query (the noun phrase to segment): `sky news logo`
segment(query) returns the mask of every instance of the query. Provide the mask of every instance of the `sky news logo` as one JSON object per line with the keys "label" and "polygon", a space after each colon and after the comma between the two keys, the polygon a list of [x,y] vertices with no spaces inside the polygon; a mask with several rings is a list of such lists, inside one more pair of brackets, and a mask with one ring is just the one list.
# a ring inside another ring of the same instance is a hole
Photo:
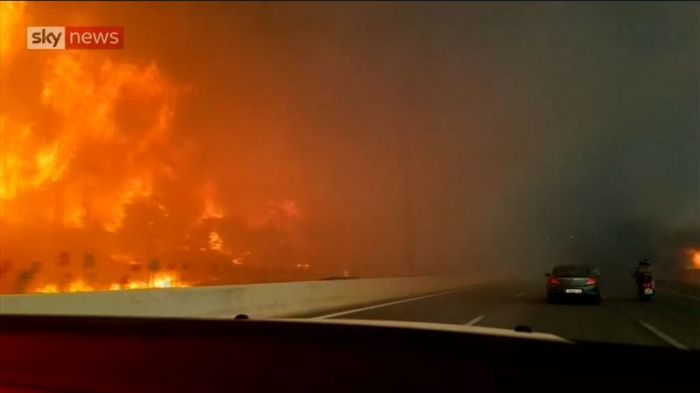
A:
{"label": "sky news logo", "polygon": [[27,26],[27,49],[34,50],[54,50],[77,49],[123,49],[124,45],[124,31],[123,27],[108,26]]}

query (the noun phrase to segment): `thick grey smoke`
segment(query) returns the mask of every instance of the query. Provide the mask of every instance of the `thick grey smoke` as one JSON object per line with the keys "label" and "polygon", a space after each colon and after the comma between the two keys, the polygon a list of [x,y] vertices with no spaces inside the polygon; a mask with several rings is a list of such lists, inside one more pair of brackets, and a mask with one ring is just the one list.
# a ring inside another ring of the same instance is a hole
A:
{"label": "thick grey smoke", "polygon": [[392,266],[421,272],[499,268],[509,271],[548,267],[555,263],[589,263],[620,270],[647,256],[665,265],[677,265],[679,250],[693,242],[676,240],[675,232],[697,232],[700,219],[700,65],[698,8],[690,5],[635,7],[631,5],[549,5],[522,7],[456,5],[441,7],[415,6],[399,9],[358,7],[342,14],[333,9],[311,12],[270,12],[262,26],[275,25],[275,16],[315,15],[312,25],[288,25],[271,40],[272,44],[293,42],[303,78],[288,70],[291,88],[305,96],[298,106],[307,122],[300,135],[309,145],[292,144],[303,152],[304,173],[327,188],[318,206],[327,218],[335,215],[349,225],[347,252],[372,266]]}

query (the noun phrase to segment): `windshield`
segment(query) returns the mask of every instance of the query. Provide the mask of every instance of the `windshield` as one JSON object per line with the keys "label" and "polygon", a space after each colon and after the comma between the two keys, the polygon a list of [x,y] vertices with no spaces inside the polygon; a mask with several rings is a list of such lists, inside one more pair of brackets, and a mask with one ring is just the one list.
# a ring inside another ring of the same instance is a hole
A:
{"label": "windshield", "polygon": [[[700,349],[700,9],[697,4],[591,4],[377,3],[233,3],[199,2],[37,3],[1,2],[0,33],[0,313],[223,318],[341,318],[428,322],[509,329],[521,326],[570,339]],[[636,281],[635,269],[642,259],[649,259],[653,282]],[[552,276],[582,274],[581,282]]]}

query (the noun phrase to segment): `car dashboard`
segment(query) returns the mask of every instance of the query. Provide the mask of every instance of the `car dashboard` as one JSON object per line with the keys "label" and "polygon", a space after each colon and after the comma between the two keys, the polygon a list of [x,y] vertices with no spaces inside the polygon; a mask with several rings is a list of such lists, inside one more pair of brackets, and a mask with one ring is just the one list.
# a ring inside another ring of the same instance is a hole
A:
{"label": "car dashboard", "polygon": [[550,387],[570,391],[619,388],[626,392],[635,389],[669,391],[692,388],[695,392],[700,384],[694,372],[700,361],[698,353],[667,348],[595,343],[573,343],[563,340],[436,328],[426,329],[410,324],[404,326],[377,323],[294,320],[222,320],[85,317],[1,316],[0,321],[0,392],[142,392],[271,391],[350,391],[388,389],[395,391],[402,389],[431,391],[444,390],[467,390],[512,392]]}

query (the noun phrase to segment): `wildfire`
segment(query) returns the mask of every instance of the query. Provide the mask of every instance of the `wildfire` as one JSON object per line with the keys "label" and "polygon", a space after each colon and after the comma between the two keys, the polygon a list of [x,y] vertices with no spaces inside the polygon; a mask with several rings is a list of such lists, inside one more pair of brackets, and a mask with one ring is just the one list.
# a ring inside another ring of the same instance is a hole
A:
{"label": "wildfire", "polygon": [[38,293],[61,293],[65,292],[72,293],[79,292],[108,291],[156,288],[175,288],[190,287],[190,285],[182,281],[178,273],[174,272],[160,272],[153,275],[153,277],[149,280],[132,279],[122,283],[113,283],[102,286],[90,285],[84,279],[80,278],[71,281],[63,287],[55,283],[49,283],[38,286],[33,292]]}
{"label": "wildfire", "polygon": [[208,242],[210,250],[221,251],[223,250],[223,241],[219,234],[213,231],[209,233],[209,242]]}
{"label": "wildfire", "polygon": [[39,137],[30,125],[24,125],[20,126],[12,123],[0,114],[0,138],[2,145],[0,172],[0,200],[10,200],[23,191],[40,188],[45,184],[55,182],[63,176],[67,166],[66,162],[60,160],[61,148],[59,143],[54,143],[44,146],[34,147],[35,140]]}
{"label": "wildfire", "polygon": [[204,208],[200,216],[199,221],[201,222],[208,219],[220,219],[224,217],[223,209],[220,206],[216,201],[215,196],[215,188],[212,183],[207,183],[203,188],[202,192],[203,196],[203,200]]}
{"label": "wildfire", "polygon": [[104,223],[103,228],[110,232],[116,232],[122,225],[125,215],[125,206],[132,202],[138,197],[146,198],[151,196],[152,192],[152,180],[150,176],[145,176],[141,177],[134,177],[130,179],[125,183],[120,196],[119,201],[112,209],[111,213]]}
{"label": "wildfire", "polygon": [[93,291],[96,289],[91,285],[87,284],[83,279],[77,279],[75,280],[70,282],[68,285],[67,291],[70,292],[88,292]]}
{"label": "wildfire", "polygon": [[[11,103],[0,108],[0,222],[14,231],[2,231],[3,261],[13,261],[12,271],[4,276],[3,289],[16,287],[18,292],[53,293],[184,287],[174,261],[183,266],[196,263],[226,266],[241,275],[239,265],[258,266],[290,255],[287,232],[295,231],[294,221],[301,219],[301,208],[291,196],[260,195],[251,201],[243,197],[239,200],[216,180],[237,178],[235,166],[222,177],[220,171],[200,165],[197,135],[191,136],[174,124],[176,100],[187,88],[170,79],[157,64],[158,57],[144,61],[104,51],[53,51],[29,55],[23,52],[25,28],[32,19],[32,7],[16,2],[0,2],[0,65],[3,75],[0,86],[3,102]],[[68,264],[54,266],[57,254],[81,255],[87,250],[98,256],[89,263],[80,265],[80,257],[72,259],[72,276],[66,272]],[[116,280],[122,275],[113,266],[125,266],[129,279]],[[198,267],[183,271],[189,276],[209,270]],[[41,269],[28,268],[34,261],[41,261]],[[233,272],[216,272],[223,277],[234,277]],[[103,272],[111,272],[115,277],[106,278]],[[160,266],[160,260],[169,260],[170,264]],[[7,285],[10,276],[16,285]],[[202,259],[194,253],[205,253]]]}
{"label": "wildfire", "polygon": [[[177,286],[181,286],[177,275],[170,273],[160,273],[155,276],[153,282],[153,288],[172,288]],[[186,286],[188,285],[183,285]]]}
{"label": "wildfire", "polygon": [[700,269],[700,249],[687,249],[686,252],[690,262],[690,267],[694,269]]}
{"label": "wildfire", "polygon": [[3,145],[0,154],[0,198],[3,202],[4,212],[21,218],[23,213],[10,203],[21,197],[34,197],[53,189],[55,205],[41,203],[49,211],[43,215],[60,214],[56,219],[58,223],[71,227],[83,226],[87,214],[109,232],[115,232],[121,227],[125,214],[125,206],[140,198],[151,198],[154,192],[156,177],[168,178],[174,176],[172,169],[162,158],[176,148],[169,143],[169,134],[173,111],[174,89],[154,64],[143,66],[80,53],[62,53],[48,59],[41,90],[37,95],[38,110],[56,119],[49,124],[40,122],[20,123],[8,113],[0,113],[0,137]]}
{"label": "wildfire", "polygon": [[55,284],[46,284],[42,286],[41,286],[34,291],[37,293],[58,293],[59,291],[58,286]]}
{"label": "wildfire", "polygon": [[21,2],[0,2],[0,58],[8,58],[12,51],[16,50],[18,46],[17,42],[19,42],[18,37],[24,14],[25,3]]}

